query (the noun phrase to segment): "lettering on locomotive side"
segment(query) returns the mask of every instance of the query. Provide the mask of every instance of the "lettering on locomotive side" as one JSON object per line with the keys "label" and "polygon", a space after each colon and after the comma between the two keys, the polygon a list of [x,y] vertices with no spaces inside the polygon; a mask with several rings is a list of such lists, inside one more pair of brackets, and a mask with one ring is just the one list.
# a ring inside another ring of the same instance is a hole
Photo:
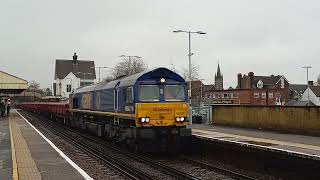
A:
{"label": "lettering on locomotive side", "polygon": [[169,108],[168,108],[153,108],[153,111],[160,112],[169,112],[173,110]]}
{"label": "lettering on locomotive side", "polygon": [[90,109],[91,107],[91,99],[92,101],[91,94],[89,93],[85,93],[87,94],[83,94],[82,99],[82,108],[85,109]]}

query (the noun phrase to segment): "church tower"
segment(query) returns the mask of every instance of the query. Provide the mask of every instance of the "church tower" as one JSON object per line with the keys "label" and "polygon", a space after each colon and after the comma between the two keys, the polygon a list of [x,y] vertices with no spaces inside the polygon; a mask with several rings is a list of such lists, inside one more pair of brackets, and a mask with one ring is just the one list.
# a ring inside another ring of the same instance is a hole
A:
{"label": "church tower", "polygon": [[223,76],[221,72],[219,62],[218,64],[217,73],[215,75],[215,88],[218,90],[223,90]]}

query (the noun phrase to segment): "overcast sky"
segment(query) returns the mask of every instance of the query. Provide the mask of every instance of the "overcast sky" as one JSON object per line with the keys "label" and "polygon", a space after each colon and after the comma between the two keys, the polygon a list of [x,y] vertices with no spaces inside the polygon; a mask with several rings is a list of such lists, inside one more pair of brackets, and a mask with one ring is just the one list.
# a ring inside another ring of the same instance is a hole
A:
{"label": "overcast sky", "polygon": [[[237,73],[247,73],[252,71],[257,75],[264,75],[279,74],[284,75],[292,83],[305,83],[306,73],[301,67],[307,64],[313,67],[310,71],[310,79],[314,81],[320,72],[320,2],[315,0],[192,0],[95,0],[0,0],[0,70],[16,75],[29,81],[34,80],[39,81],[42,87],[49,87],[54,77],[54,71],[55,59],[61,58],[71,59],[74,52],[78,53],[79,59],[89,59],[95,61],[96,66],[113,66],[120,61],[119,55],[140,55],[150,68],[159,66],[170,67],[172,63],[176,69],[181,69],[187,66],[188,61],[187,52],[188,39],[186,34],[175,34],[171,31],[179,29],[196,31],[201,30],[207,32],[207,35],[192,35],[192,61],[200,66],[200,74],[206,83],[213,83],[218,61],[219,60],[224,78],[224,84],[225,88],[236,85]],[[106,76],[106,69],[101,76]]]}

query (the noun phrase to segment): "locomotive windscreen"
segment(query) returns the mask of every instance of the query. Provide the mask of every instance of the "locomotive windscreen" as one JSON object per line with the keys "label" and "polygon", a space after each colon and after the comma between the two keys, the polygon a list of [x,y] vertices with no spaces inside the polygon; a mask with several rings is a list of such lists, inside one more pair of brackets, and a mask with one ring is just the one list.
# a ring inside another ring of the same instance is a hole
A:
{"label": "locomotive windscreen", "polygon": [[185,91],[183,86],[181,85],[165,85],[164,88],[164,95],[165,101],[184,101],[185,99]]}
{"label": "locomotive windscreen", "polygon": [[160,101],[160,99],[159,86],[157,85],[140,85],[139,90],[139,100],[142,101]]}

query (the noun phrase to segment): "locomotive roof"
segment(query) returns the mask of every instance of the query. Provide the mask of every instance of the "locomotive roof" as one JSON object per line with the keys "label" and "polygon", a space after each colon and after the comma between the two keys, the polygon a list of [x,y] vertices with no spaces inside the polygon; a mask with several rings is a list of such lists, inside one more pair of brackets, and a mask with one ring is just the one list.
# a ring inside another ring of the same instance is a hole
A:
{"label": "locomotive roof", "polygon": [[96,84],[92,84],[94,85],[83,86],[85,87],[80,87],[74,90],[75,91],[71,94],[75,94],[85,92],[93,91],[95,88]]}
{"label": "locomotive roof", "polygon": [[119,82],[119,87],[133,86],[137,81],[153,80],[162,78],[171,79],[172,79],[179,82],[185,83],[185,81],[181,76],[174,72],[166,68],[154,68],[156,69],[144,71],[140,73],[135,74],[123,78],[108,82],[102,82],[94,85],[82,87],[75,90],[74,93],[78,93],[96,90],[107,89],[114,88]]}

